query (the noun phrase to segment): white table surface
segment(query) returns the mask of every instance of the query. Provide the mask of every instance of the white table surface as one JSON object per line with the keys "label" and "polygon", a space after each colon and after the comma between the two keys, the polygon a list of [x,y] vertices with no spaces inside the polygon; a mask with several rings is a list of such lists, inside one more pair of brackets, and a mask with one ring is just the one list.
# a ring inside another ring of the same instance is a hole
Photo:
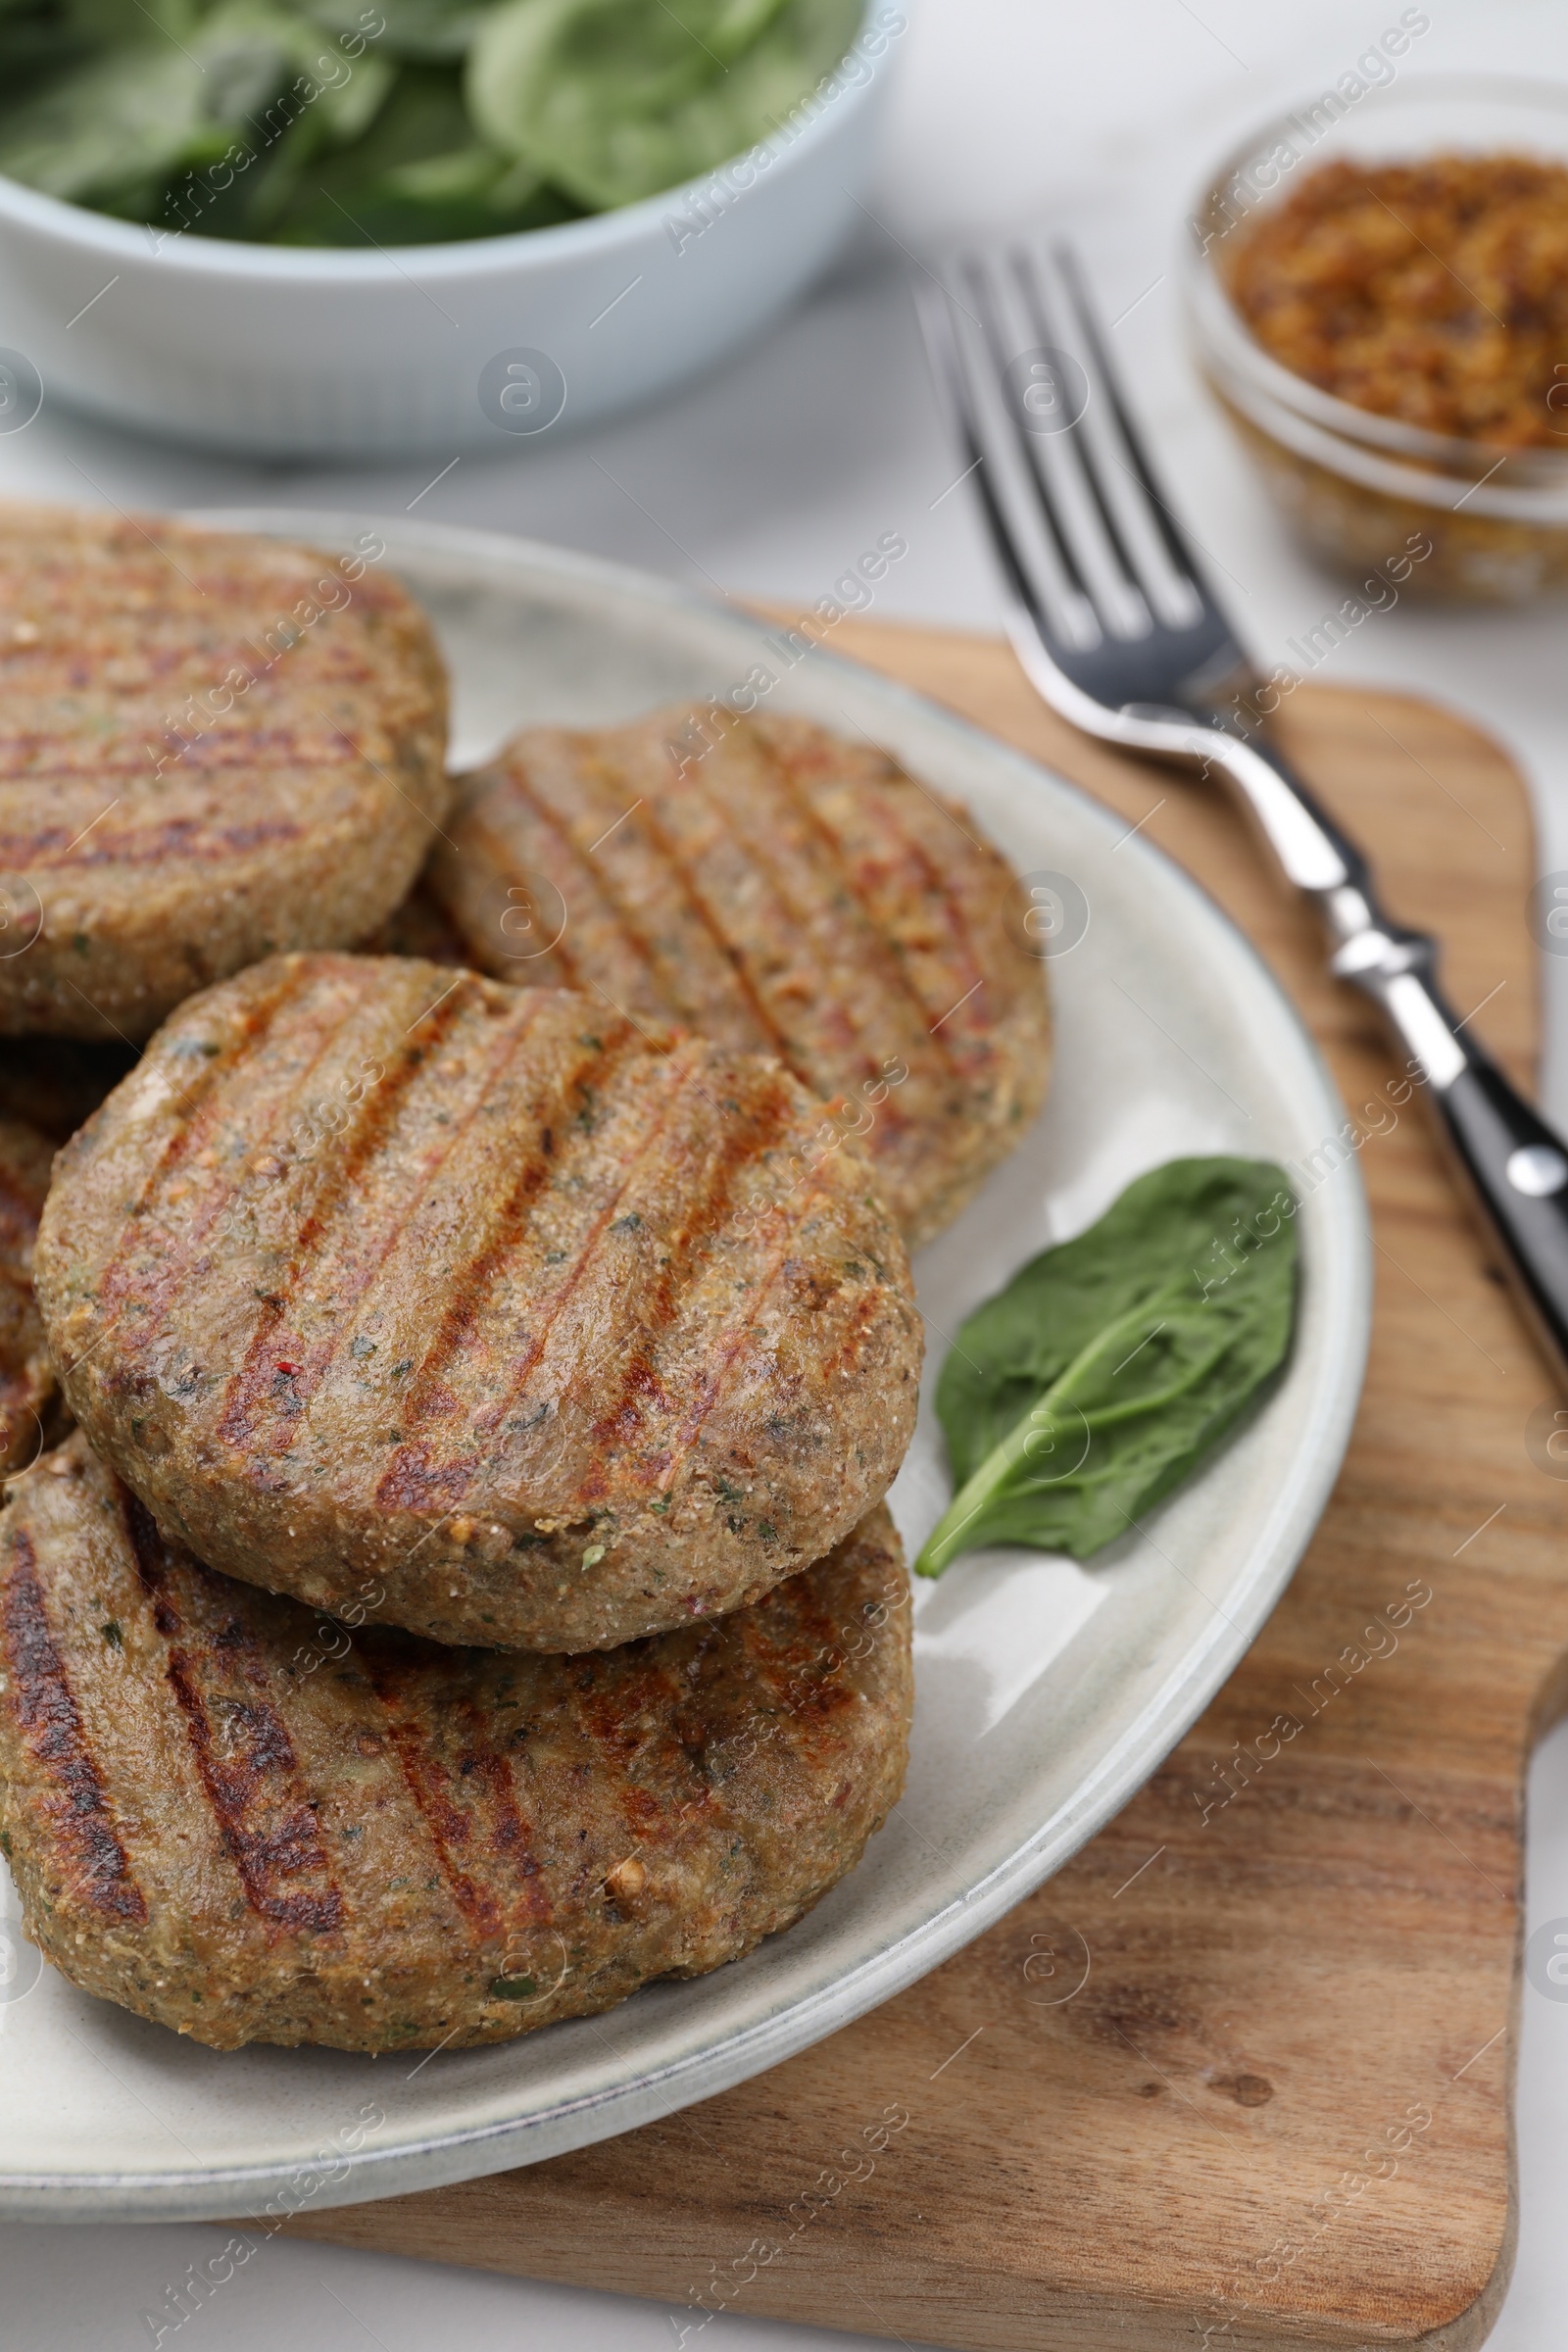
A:
{"label": "white table surface", "polygon": [[[861,231],[827,284],[766,340],[655,412],[579,438],[463,462],[426,493],[429,466],[247,466],[183,454],[45,411],[26,433],[0,439],[0,493],[158,506],[267,503],[404,512],[541,537],[730,592],[811,601],[881,531],[902,531],[911,552],[883,584],[876,613],[988,629],[998,624],[995,578],[964,495],[942,497],[956,470],[935,416],[909,306],[906,257],[946,233],[1056,221],[1085,247],[1152,436],[1200,537],[1245,591],[1237,617],[1268,664],[1338,599],[1336,585],[1293,551],[1192,375],[1173,302],[1174,263],[1188,197],[1202,168],[1234,134],[1337,77],[1400,13],[1395,0],[910,0],[892,130]],[[675,2352],[675,2325],[664,2307],[274,2239],[165,2343],[185,2352],[347,2352],[365,2343],[404,2352],[462,2344],[466,2352]],[[1532,779],[1544,870],[1568,869],[1568,715],[1563,711],[1562,611],[1445,613],[1399,605],[1334,649],[1321,674],[1427,692],[1492,728]],[[0,2228],[0,2352],[114,2352],[155,2340],[145,2318],[216,2245],[205,2228]],[[1555,2352],[1568,2300],[1568,2008],[1526,1988],[1517,2060],[1522,2224],[1514,2285],[1492,2342],[1499,2352]],[[1432,24],[1400,70],[1461,69],[1568,78],[1568,12],[1546,0],[1428,0]],[[1568,1728],[1541,1749],[1531,1782],[1530,1924],[1568,1914]],[[711,2352],[817,2352],[865,2340],[736,2318],[712,2323]],[[1546,1101],[1568,1121],[1568,959],[1548,963]]]}

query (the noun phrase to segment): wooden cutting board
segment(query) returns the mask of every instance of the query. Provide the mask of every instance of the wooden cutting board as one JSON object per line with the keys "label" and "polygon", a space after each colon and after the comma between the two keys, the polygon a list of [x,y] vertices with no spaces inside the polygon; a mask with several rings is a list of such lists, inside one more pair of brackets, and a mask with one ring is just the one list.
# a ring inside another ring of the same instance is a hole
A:
{"label": "wooden cutting board", "polygon": [[[1568,1490],[1533,1459],[1528,1427],[1551,1389],[1436,1158],[1419,1104],[1389,1102],[1395,1059],[1367,1007],[1324,978],[1315,931],[1211,789],[1087,746],[1043,710],[999,644],[848,624],[833,639],[1080,781],[1188,866],[1255,940],[1322,1041],[1358,1126],[1377,1247],[1377,1318],[1361,1414],[1337,1492],[1296,1579],[1247,1660],[1151,1784],[1073,1862],[998,1926],[899,1998],[775,2071],[661,2124],[558,2160],[457,2187],[301,2218],[298,2233],[661,2299],[676,2313],[672,2342],[699,2343],[705,2306],[983,2352],[1164,2352],[1164,2348],[1479,2344],[1502,2299],[1513,2240],[1509,2094],[1517,2015],[1522,1777],[1531,1743],[1568,1704]],[[1536,1040],[1535,954],[1525,923],[1533,845],[1524,788],[1495,746],[1455,717],[1410,700],[1306,687],[1285,709],[1288,748],[1379,861],[1396,913],[1441,933],[1450,992],[1516,1076],[1528,1082]],[[890,2108],[908,2117],[859,2180],[833,2172],[838,2152]]]}

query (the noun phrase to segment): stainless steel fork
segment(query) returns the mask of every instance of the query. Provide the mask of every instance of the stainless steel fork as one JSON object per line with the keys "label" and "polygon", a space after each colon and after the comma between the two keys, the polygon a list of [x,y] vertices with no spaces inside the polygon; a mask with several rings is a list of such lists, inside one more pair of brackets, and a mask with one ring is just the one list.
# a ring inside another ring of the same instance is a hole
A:
{"label": "stainless steel fork", "polygon": [[1050,707],[1085,732],[1127,749],[1219,771],[1238,791],[1291,881],[1316,903],[1330,943],[1329,969],[1372,998],[1425,1084],[1441,1131],[1558,1380],[1568,1386],[1568,1150],[1458,1022],[1436,983],[1436,941],[1394,922],[1380,905],[1366,859],[1267,738],[1267,690],[1242,646],[1159,483],[1123,396],[1073,256],[1021,248],[957,257],[944,285],[916,281],[915,294],[937,386],[1001,563],[1011,641],[1030,679]]}

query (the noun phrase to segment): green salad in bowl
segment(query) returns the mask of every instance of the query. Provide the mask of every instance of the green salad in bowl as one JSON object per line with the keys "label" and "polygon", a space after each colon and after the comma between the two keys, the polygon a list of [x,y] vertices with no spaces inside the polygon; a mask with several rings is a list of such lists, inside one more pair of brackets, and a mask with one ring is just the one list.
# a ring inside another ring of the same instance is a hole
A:
{"label": "green salad in bowl", "polygon": [[863,11],[857,0],[0,0],[0,173],[47,195],[162,232],[298,246],[404,246],[507,234],[616,209],[692,179],[769,137],[848,53]]}

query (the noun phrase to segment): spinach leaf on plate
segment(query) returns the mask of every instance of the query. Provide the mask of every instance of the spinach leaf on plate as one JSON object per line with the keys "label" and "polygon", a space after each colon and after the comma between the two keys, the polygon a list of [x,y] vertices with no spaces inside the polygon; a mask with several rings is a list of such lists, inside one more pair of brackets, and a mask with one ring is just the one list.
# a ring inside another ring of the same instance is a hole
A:
{"label": "spinach leaf on plate", "polygon": [[1284,1171],[1272,1163],[1228,1157],[1177,1159],[1135,1181],[1093,1228],[1036,1256],[962,1324],[942,1370],[936,1400],[958,1492],[916,1561],[917,1572],[937,1576],[958,1554],[992,1543],[1019,1543],[1086,1557],[1122,1533],[1174,1487],[1223,1439],[1288,1352],[1295,1311],[1298,1258],[1294,1197]]}

